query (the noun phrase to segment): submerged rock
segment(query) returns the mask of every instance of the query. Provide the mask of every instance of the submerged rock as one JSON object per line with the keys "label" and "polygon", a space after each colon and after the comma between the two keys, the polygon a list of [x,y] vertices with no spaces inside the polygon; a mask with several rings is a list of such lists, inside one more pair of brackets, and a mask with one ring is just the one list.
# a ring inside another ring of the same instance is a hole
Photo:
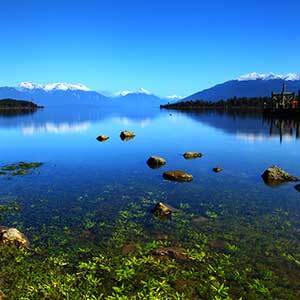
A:
{"label": "submerged rock", "polygon": [[183,248],[179,247],[163,247],[158,249],[157,249],[152,252],[153,255],[164,259],[165,258],[184,260],[188,259],[185,253],[187,251]]}
{"label": "submerged rock", "polygon": [[282,169],[276,166],[272,166],[267,169],[266,169],[262,175],[262,177],[265,183],[269,185],[277,185],[286,182],[296,181],[300,180],[296,177],[288,173]]}
{"label": "submerged rock", "polygon": [[219,173],[219,172],[223,171],[223,168],[219,167],[214,167],[213,170],[215,173]]}
{"label": "submerged rock", "polygon": [[192,159],[199,158],[203,156],[202,153],[198,152],[185,152],[183,155],[184,158],[188,160],[188,159]]}
{"label": "submerged rock", "polygon": [[135,136],[135,134],[133,132],[129,131],[122,131],[120,135],[120,138],[124,141],[126,141],[134,138]]}
{"label": "submerged rock", "polygon": [[28,248],[29,246],[29,242],[25,235],[15,228],[2,227],[1,225],[0,230],[0,244],[13,245],[19,247]]}
{"label": "submerged rock", "polygon": [[97,137],[97,140],[101,142],[107,141],[109,138],[109,137],[105,135],[101,135]]}
{"label": "submerged rock", "polygon": [[176,211],[176,209],[168,205],[161,202],[158,202],[152,210],[154,215],[161,217],[167,217],[171,216],[172,213]]}
{"label": "submerged rock", "polygon": [[188,182],[193,180],[193,176],[192,175],[180,170],[174,170],[176,171],[172,171],[164,172],[163,174],[163,178],[167,180],[173,181],[184,182]]}
{"label": "submerged rock", "polygon": [[137,245],[134,243],[130,243],[126,244],[123,246],[121,251],[123,255],[129,255],[135,253],[137,250]]}
{"label": "submerged rock", "polygon": [[209,242],[209,247],[212,249],[218,250],[220,251],[225,250],[225,242],[221,240],[214,240]]}
{"label": "submerged rock", "polygon": [[299,184],[294,187],[299,193],[300,191],[300,184]]}
{"label": "submerged rock", "polygon": [[156,156],[151,156],[147,161],[148,166],[153,169],[156,169],[161,167],[166,164],[166,160],[164,158]]}

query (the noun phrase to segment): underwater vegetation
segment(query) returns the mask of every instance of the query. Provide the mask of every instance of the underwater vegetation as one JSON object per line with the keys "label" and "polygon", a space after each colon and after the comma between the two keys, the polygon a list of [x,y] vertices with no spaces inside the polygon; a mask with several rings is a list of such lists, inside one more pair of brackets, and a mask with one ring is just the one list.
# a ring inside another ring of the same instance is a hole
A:
{"label": "underwater vegetation", "polygon": [[37,162],[32,162],[30,163],[26,162],[19,162],[19,163],[7,165],[0,167],[0,175],[4,176],[5,175],[11,176],[26,175],[30,173],[30,171],[31,171],[40,167],[44,164],[43,163]]}
{"label": "underwater vegetation", "polygon": [[[46,224],[30,225],[22,217],[22,205],[12,201],[0,206],[0,214],[1,222],[13,225],[27,235],[31,243],[29,249],[4,245],[0,246],[0,291],[8,299],[247,299],[300,299],[300,269],[299,220],[289,212],[279,209],[257,217],[249,214],[245,216],[232,210],[230,205],[221,207],[212,203],[203,207],[202,213],[195,212],[189,204],[184,203],[178,204],[166,218],[162,219],[153,209],[162,207],[162,202],[157,207],[157,199],[165,196],[158,192],[149,191],[139,195],[137,200],[128,202],[104,219],[101,208],[104,204],[103,196],[92,199],[84,197],[78,199],[73,211],[74,215],[64,217],[62,223],[56,221],[60,216],[52,216],[52,221]],[[42,201],[33,208],[36,214],[49,204]],[[95,207],[83,211],[78,208],[90,202]],[[163,208],[171,209],[167,204]],[[130,199],[127,195],[123,201]]]}

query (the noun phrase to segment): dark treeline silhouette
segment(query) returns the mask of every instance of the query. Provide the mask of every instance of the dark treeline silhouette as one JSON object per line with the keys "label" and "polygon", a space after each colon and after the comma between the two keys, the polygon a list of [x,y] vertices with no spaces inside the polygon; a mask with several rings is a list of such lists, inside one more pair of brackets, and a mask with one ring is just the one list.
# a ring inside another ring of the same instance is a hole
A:
{"label": "dark treeline silhouette", "polygon": [[161,105],[161,108],[180,109],[199,109],[212,108],[233,109],[237,108],[246,109],[250,108],[255,109],[262,109],[270,104],[272,98],[268,97],[263,97],[249,98],[245,97],[239,98],[235,97],[227,100],[220,100],[216,102],[213,102],[201,100],[184,101],[163,105]]}
{"label": "dark treeline silhouette", "polygon": [[7,99],[3,99],[1,100],[0,101],[0,109],[35,109],[39,108],[39,106],[32,102],[23,100]]}

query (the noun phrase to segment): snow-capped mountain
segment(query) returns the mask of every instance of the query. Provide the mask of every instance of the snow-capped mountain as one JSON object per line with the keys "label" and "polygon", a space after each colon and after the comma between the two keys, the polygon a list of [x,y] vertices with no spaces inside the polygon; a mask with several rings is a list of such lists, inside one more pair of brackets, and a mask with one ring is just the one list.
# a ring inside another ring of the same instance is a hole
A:
{"label": "snow-capped mountain", "polygon": [[126,96],[132,94],[152,95],[154,94],[149,91],[143,88],[139,88],[138,90],[134,91],[130,90],[126,90],[115,93],[114,96],[118,97],[121,96]]}
{"label": "snow-capped mountain", "polygon": [[255,72],[247,74],[241,76],[236,80],[240,81],[259,80],[271,80],[278,79],[288,81],[293,81],[300,80],[300,74],[294,73],[283,74],[267,73],[258,73]]}
{"label": "snow-capped mountain", "polygon": [[132,109],[133,104],[135,108],[144,109],[149,109],[150,107],[154,108],[158,108],[161,104],[166,102],[166,100],[159,97],[155,95],[151,92],[143,88],[141,88],[135,91],[127,90],[114,94],[113,101],[115,103],[121,107],[126,108],[124,107]]}
{"label": "snow-capped mountain", "polygon": [[300,89],[300,75],[295,73],[284,74],[280,74],[270,73],[266,74],[254,73],[256,72],[244,75],[243,75],[236,79],[225,82],[204,90],[203,90],[185,98],[182,100],[201,100],[210,101],[214,102],[222,99],[224,100],[235,97],[260,97],[271,96],[272,91],[281,91],[283,82],[285,82],[286,88],[289,91],[297,93]]}
{"label": "snow-capped mountain", "polygon": [[85,104],[86,105],[96,105],[103,104],[108,98],[99,93],[90,90],[89,88],[82,84],[62,83],[56,83],[40,84],[29,82],[22,82],[15,87],[0,87],[0,98],[11,98],[25,100],[29,100],[33,101],[38,104],[49,107],[50,106],[77,105]]}
{"label": "snow-capped mountain", "polygon": [[42,84],[30,82],[21,82],[15,87],[0,87],[0,98],[9,98],[29,100],[46,107],[53,106],[76,105],[86,104],[91,105],[95,105],[110,104],[114,106],[125,107],[131,110],[133,106],[142,108],[157,107],[161,104],[166,102],[166,100],[156,96],[148,90],[141,88],[135,91],[128,90],[120,92],[116,94],[105,96],[101,93],[92,90],[83,84],[63,83],[52,83]]}
{"label": "snow-capped mountain", "polygon": [[51,91],[60,90],[65,91],[69,90],[76,91],[91,91],[88,87],[82,84],[78,83],[79,84],[65,83],[56,83],[40,84],[29,82],[22,82],[18,84],[18,88],[22,90],[28,90],[41,89],[45,91]]}

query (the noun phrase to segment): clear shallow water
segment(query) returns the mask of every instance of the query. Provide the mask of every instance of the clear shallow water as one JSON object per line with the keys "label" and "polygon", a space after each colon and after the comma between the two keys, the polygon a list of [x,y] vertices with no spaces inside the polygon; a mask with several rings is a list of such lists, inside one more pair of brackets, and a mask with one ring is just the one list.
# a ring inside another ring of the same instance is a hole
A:
{"label": "clear shallow water", "polygon": [[[26,195],[27,202],[38,193],[54,191],[56,199],[67,196],[70,200],[80,194],[101,194],[106,184],[138,188],[140,184],[154,189],[158,188],[167,192],[169,201],[174,201],[178,198],[177,191],[182,193],[180,200],[197,204],[198,199],[192,194],[184,191],[195,190],[202,201],[216,193],[229,190],[237,196],[236,200],[243,200],[246,194],[258,200],[281,202],[283,206],[300,208],[299,195],[293,188],[293,184],[284,185],[274,189],[265,185],[260,176],[264,169],[273,164],[278,165],[292,173],[299,175],[300,142],[288,128],[281,141],[279,134],[270,135],[270,125],[257,114],[239,115],[221,114],[217,112],[193,113],[172,112],[153,110],[147,114],[114,112],[91,108],[72,112],[64,112],[60,109],[46,109],[30,115],[11,117],[0,117],[0,135],[2,141],[0,151],[2,165],[22,161],[34,161],[43,162],[44,166],[34,174],[24,177],[16,177],[11,180],[1,178],[1,191],[3,195],[9,193],[24,194],[23,190],[29,189],[30,195]],[[164,170],[182,169],[194,175],[194,182],[187,184],[179,184],[163,181],[161,175]],[[157,170],[149,169],[145,162],[150,155],[158,155],[167,159],[167,166]],[[203,158],[195,160],[186,160],[180,155],[186,151],[199,151],[204,154]],[[126,129],[136,132],[136,139],[125,142],[119,138],[120,131]],[[109,135],[110,140],[100,144],[95,138],[101,134]],[[225,169],[221,174],[212,173],[212,168],[219,165]],[[126,188],[121,192],[126,194]]]}
{"label": "clear shallow water", "polygon": [[[276,261],[278,274],[285,273],[296,280],[299,276],[299,266],[293,263],[287,265],[282,253],[276,253],[276,241],[292,245],[290,254],[297,258],[300,247],[300,193],[294,189],[294,183],[272,188],[264,184],[260,176],[266,168],[275,164],[296,175],[300,175],[300,144],[296,136],[296,123],[281,124],[281,135],[276,122],[271,132],[271,124],[256,113],[233,113],[207,112],[195,113],[153,110],[145,112],[124,111],[120,112],[107,109],[92,108],[67,111],[57,108],[48,108],[29,115],[15,116],[0,116],[0,161],[2,165],[23,161],[45,163],[30,175],[9,178],[5,177],[0,178],[0,205],[15,200],[21,205],[21,213],[3,219],[4,225],[18,225],[34,243],[41,245],[49,244],[52,237],[45,228],[58,230],[67,227],[75,231],[88,230],[99,233],[99,223],[113,224],[121,210],[126,210],[131,203],[140,203],[145,197],[154,202],[161,201],[176,207],[183,207],[189,213],[199,216],[212,217],[213,222],[197,229],[215,238],[235,243],[251,257],[270,265]],[[151,224],[152,215],[149,211],[138,223],[151,233],[164,232],[175,235],[179,243],[185,239],[167,224]],[[162,180],[162,172],[179,168],[193,174],[194,180],[190,183],[175,183]],[[152,171],[145,162],[150,155],[158,155],[167,159],[167,166]],[[185,160],[181,154],[187,151],[201,151],[205,156],[195,160]],[[134,131],[137,136],[133,139],[124,143],[119,136],[120,132],[125,129]],[[110,231],[104,231],[91,241],[100,245],[110,238]],[[109,135],[110,139],[102,144],[95,138],[101,134]],[[221,166],[225,170],[217,174],[211,171],[214,166]],[[292,283],[291,288],[296,290],[296,284]],[[43,236],[41,240],[36,239],[36,235]]]}

